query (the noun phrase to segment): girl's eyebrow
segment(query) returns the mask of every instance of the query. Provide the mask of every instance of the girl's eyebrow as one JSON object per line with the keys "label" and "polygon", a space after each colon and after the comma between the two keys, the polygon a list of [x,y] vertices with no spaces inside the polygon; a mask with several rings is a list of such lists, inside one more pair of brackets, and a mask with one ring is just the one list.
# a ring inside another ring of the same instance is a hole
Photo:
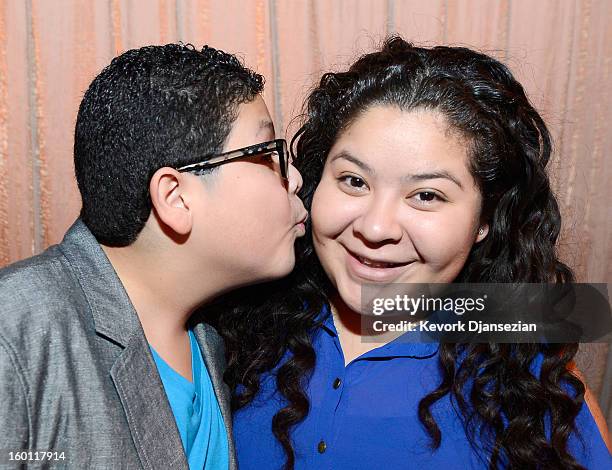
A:
{"label": "girl's eyebrow", "polygon": [[445,170],[441,170],[433,172],[413,174],[409,175],[406,175],[401,179],[409,181],[420,181],[434,179],[445,179],[449,180],[454,183],[458,186],[463,190],[464,188],[460,181],[447,171]]}
{"label": "girl's eyebrow", "polygon": [[[446,179],[452,182],[463,190],[465,188],[458,179],[449,172],[445,170],[440,170],[438,171],[406,175],[401,178],[402,181],[421,181],[433,179]],[[334,162],[335,160],[342,159],[346,160],[358,166],[371,176],[375,174],[375,170],[367,164],[345,150],[343,150],[331,158],[330,163]]]}
{"label": "girl's eyebrow", "polygon": [[349,153],[345,150],[343,150],[331,158],[330,163],[332,163],[338,159],[344,159],[356,165],[362,169],[370,175],[375,175],[374,169],[354,156]]}

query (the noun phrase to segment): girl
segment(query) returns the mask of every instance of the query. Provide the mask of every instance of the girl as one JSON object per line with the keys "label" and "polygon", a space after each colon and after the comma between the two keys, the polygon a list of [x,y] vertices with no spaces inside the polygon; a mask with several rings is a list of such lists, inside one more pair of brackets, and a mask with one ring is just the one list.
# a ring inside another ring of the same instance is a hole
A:
{"label": "girl", "polygon": [[461,283],[572,282],[572,271],[555,256],[561,217],[544,168],[551,157],[551,139],[546,126],[507,67],[485,55],[461,47],[419,48],[396,37],[388,40],[380,51],[363,56],[345,72],[325,74],[308,98],[306,121],[294,139],[296,163],[304,178],[302,194],[311,215],[298,266],[289,280],[243,293],[242,302],[226,308],[219,322],[227,344],[229,367],[226,379],[234,389],[234,433],[240,469],[271,469],[486,468],[549,469],[612,468],[612,459],[605,445],[606,427],[595,420],[599,413],[582,380],[570,369],[578,344],[411,344],[395,340],[381,346],[360,341],[360,295],[362,283]]}

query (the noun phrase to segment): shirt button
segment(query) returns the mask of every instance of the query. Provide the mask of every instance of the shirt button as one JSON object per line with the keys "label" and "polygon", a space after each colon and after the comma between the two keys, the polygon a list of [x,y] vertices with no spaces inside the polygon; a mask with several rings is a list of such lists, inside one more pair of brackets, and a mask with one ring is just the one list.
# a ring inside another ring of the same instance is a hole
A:
{"label": "shirt button", "polygon": [[336,378],[333,383],[333,387],[334,389],[338,389],[340,386],[342,382],[340,378]]}
{"label": "shirt button", "polygon": [[318,451],[321,455],[322,454],[326,451],[326,444],[324,440],[321,440],[318,445]]}

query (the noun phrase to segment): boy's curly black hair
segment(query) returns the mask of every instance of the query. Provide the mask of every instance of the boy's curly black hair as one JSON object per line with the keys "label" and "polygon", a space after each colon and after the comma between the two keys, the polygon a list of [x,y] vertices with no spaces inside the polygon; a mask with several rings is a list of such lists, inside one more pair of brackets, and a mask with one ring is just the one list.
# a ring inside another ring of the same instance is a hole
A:
{"label": "boy's curly black hair", "polygon": [[148,185],[154,172],[164,166],[175,167],[203,160],[209,155],[220,151],[237,116],[239,104],[251,101],[263,88],[263,77],[246,68],[234,55],[206,46],[200,51],[189,44],[169,44],[161,46],[149,46],[127,51],[114,59],[93,81],[86,92],[80,105],[75,130],[74,159],[76,176],[82,199],[81,218],[100,243],[111,246],[127,246],[135,240],[150,215],[151,205]]}

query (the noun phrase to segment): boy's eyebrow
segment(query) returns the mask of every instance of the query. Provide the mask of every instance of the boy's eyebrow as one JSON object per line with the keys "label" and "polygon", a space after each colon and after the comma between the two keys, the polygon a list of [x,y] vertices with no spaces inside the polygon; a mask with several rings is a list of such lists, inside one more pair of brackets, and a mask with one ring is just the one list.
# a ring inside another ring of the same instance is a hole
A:
{"label": "boy's eyebrow", "polygon": [[265,119],[264,119],[259,122],[259,126],[256,135],[260,135],[263,131],[267,130],[271,131],[272,135],[275,135],[275,130],[272,121]]}

